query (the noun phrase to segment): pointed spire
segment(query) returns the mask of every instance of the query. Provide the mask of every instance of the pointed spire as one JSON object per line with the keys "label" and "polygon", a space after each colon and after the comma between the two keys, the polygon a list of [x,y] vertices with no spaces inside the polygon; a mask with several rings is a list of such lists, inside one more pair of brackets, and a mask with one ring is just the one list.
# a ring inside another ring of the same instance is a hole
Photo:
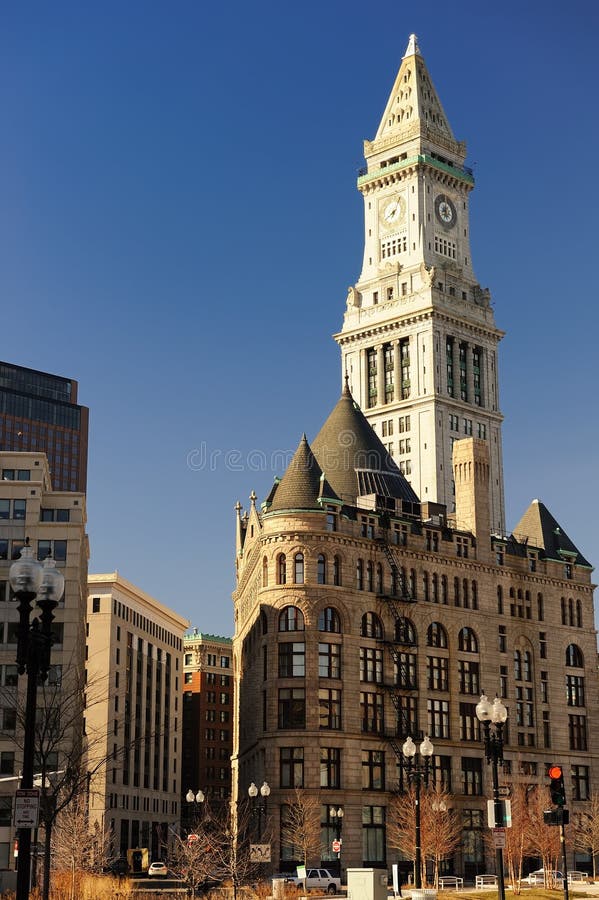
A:
{"label": "pointed spire", "polygon": [[456,141],[421,53],[416,35],[412,34],[410,38],[376,135],[374,143],[396,137],[398,144],[425,138],[429,146],[437,134],[446,153],[448,141],[456,146],[451,148],[456,154],[461,146]]}
{"label": "pointed spire", "polygon": [[566,560],[573,561],[579,565],[590,566],[589,562],[583,556],[543,503],[537,499],[534,499],[514,529],[514,536],[519,540],[528,539],[530,545],[544,550],[546,558],[562,561]]}
{"label": "pointed spire", "polygon": [[323,509],[318,501],[319,497],[324,496],[332,499],[336,499],[335,495],[327,483],[321,481],[322,472],[316,460],[304,432],[296,451],[284,475],[272,496],[272,502],[268,511],[316,509]]}
{"label": "pointed spire", "polygon": [[409,37],[408,44],[403,58],[405,59],[406,57],[416,55],[421,55],[416,34],[412,33]]}

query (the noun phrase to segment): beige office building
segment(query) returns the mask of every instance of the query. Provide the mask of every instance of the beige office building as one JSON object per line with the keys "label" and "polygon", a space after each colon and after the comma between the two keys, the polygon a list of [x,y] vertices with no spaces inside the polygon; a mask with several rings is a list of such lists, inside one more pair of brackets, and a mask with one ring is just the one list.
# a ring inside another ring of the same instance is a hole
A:
{"label": "beige office building", "polygon": [[[42,452],[0,452],[0,693],[1,697],[0,722],[0,870],[14,868],[12,814],[15,790],[19,786],[17,777],[22,765],[22,737],[17,732],[18,726],[17,704],[23,708],[27,675],[17,677],[16,661],[18,613],[8,581],[10,567],[28,538],[36,558],[42,561],[51,553],[65,579],[64,596],[55,611],[54,642],[51,653],[51,668],[46,688],[38,690],[38,708],[62,704],[65,710],[62,720],[64,743],[52,748],[46,739],[43,754],[36,753],[35,771],[56,772],[65,766],[65,752],[80,745],[82,738],[85,635],[85,600],[87,589],[88,542],[86,532],[86,503],[84,493],[53,490],[47,459]],[[39,713],[38,721],[43,722],[43,713]]]}
{"label": "beige office building", "polygon": [[87,674],[88,686],[87,733],[90,746],[89,768],[91,772],[89,808],[91,822],[99,822],[111,837],[114,855],[125,855],[129,848],[148,847],[152,859],[162,859],[167,854],[171,832],[178,827],[180,815],[180,793],[182,712],[181,705],[183,634],[190,623],[115,572],[89,576],[87,618]]}

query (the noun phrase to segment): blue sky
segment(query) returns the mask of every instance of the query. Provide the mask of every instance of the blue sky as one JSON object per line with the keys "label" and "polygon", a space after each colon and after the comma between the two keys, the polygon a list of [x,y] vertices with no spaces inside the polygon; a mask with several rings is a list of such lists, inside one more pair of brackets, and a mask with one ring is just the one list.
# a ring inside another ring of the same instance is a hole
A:
{"label": "blue sky", "polygon": [[364,138],[373,138],[410,34],[414,31],[456,137],[466,140],[477,183],[471,202],[473,266],[482,285],[491,288],[498,326],[506,331],[500,359],[508,527],[513,527],[532,498],[542,499],[587,558],[598,559],[597,378],[597,115],[599,13],[596,4],[579,0],[553,7],[545,2],[482,2],[372,5],[344,2],[256,3],[141,2],[5,4],[0,12],[0,84],[3,125],[0,146],[0,283],[5,310],[0,358],[80,380],[80,401],[91,408],[88,513],[92,572],[116,570],[207,632],[233,633],[234,503],[268,491],[274,475],[271,458],[294,450],[303,431],[312,439],[340,394],[339,351],[330,336],[341,326],[347,287],[358,278],[362,251],[362,200],[355,187]]}

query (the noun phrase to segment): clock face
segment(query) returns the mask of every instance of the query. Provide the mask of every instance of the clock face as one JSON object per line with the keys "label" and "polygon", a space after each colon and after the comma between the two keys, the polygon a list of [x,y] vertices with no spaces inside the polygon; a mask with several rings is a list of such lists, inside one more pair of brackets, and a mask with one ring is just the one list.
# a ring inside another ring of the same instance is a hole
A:
{"label": "clock face", "polygon": [[380,216],[383,224],[389,227],[398,223],[405,218],[406,205],[403,196],[399,196],[391,199],[386,199],[381,202],[380,212]]}
{"label": "clock face", "polygon": [[447,195],[441,194],[436,197],[435,206],[436,215],[439,222],[446,228],[451,228],[455,225],[457,216],[455,207],[451,199]]}

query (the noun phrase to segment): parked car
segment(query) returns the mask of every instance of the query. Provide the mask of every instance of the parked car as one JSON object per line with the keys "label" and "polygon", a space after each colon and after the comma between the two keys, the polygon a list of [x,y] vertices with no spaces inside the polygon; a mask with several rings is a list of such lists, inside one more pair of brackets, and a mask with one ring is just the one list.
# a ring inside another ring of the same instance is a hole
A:
{"label": "parked car", "polygon": [[[530,873],[529,875],[522,879],[523,882],[536,885],[545,884],[546,877],[545,874],[545,870],[541,868]],[[559,871],[547,872],[547,881],[554,883],[563,882],[564,875]]]}
{"label": "parked car", "polygon": [[151,863],[148,870],[148,876],[165,877],[168,875],[168,871],[167,867],[164,862],[158,861]]}
{"label": "parked car", "polygon": [[[333,874],[328,869],[316,868],[311,868],[307,870],[306,884],[305,885],[307,890],[316,889],[332,894],[337,893],[341,888],[341,881],[340,877]],[[288,877],[288,882],[298,886],[303,886],[304,880],[295,876]]]}

